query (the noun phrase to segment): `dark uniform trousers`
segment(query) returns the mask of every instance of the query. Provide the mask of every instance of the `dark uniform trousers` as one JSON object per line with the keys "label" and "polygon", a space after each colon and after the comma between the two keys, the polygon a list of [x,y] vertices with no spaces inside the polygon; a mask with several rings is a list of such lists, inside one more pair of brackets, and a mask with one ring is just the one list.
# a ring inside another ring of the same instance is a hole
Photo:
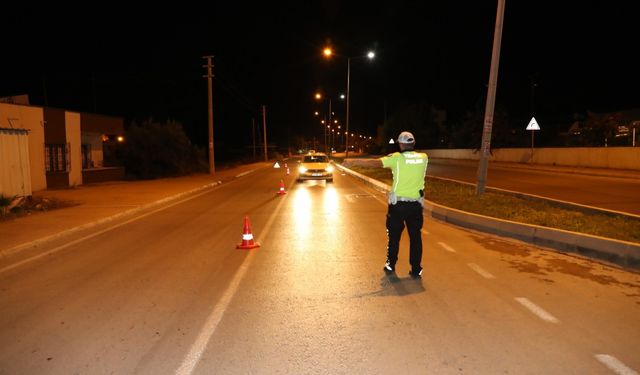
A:
{"label": "dark uniform trousers", "polygon": [[417,271],[421,270],[422,248],[421,229],[423,225],[423,208],[420,202],[406,201],[398,201],[396,204],[388,206],[388,211],[386,221],[386,225],[388,237],[387,259],[394,268],[398,258],[400,238],[406,224],[407,229],[410,241],[410,263],[413,270]]}

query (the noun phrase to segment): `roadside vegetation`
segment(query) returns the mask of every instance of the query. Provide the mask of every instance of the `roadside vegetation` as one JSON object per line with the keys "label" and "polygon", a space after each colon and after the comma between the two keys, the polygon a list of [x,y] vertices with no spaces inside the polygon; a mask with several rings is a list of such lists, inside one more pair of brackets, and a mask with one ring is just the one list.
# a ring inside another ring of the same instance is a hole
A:
{"label": "roadside vegetation", "polygon": [[[480,198],[475,195],[475,186],[459,183],[453,181],[427,177],[427,182],[425,186],[425,199],[440,205],[464,211],[506,220],[599,236],[619,240],[640,243],[640,219],[626,216],[607,213],[593,213],[559,206],[551,201],[523,198],[504,193],[486,191]],[[392,183],[392,173],[389,169],[354,167],[353,170],[389,185]]]}
{"label": "roadside vegetation", "polygon": [[113,156],[117,164],[125,166],[126,176],[129,179],[151,179],[167,177],[172,177],[205,172],[208,166],[205,160],[205,151],[192,144],[183,129],[183,125],[176,121],[158,122],[150,119],[139,124],[133,123],[127,130],[125,136],[126,142],[114,152]]}
{"label": "roadside vegetation", "polygon": [[34,196],[28,197],[13,197],[11,198],[0,195],[0,222],[9,220],[39,212],[44,212],[55,209],[77,205],[77,203],[58,199],[54,197],[38,197]]}

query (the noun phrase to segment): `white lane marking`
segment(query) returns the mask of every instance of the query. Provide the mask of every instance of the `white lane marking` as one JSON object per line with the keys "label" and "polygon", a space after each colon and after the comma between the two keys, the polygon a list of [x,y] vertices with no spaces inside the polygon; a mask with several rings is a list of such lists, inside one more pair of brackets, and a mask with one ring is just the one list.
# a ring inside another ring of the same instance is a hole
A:
{"label": "white lane marking", "polygon": [[356,200],[352,197],[356,194],[345,194],[344,196],[347,201],[351,203],[354,203],[355,201]]}
{"label": "white lane marking", "polygon": [[538,306],[526,298],[522,297],[518,297],[514,299],[541,319],[550,323],[557,323],[559,322],[557,318],[550,314],[542,308]]}
{"label": "white lane marking", "polygon": [[456,250],[446,244],[442,242],[438,242],[438,244],[444,248],[446,250],[453,253],[456,253]]}
{"label": "white lane marking", "polygon": [[422,228],[421,232],[426,235],[430,235],[430,232],[427,231],[423,229]]}
{"label": "white lane marking", "polygon": [[255,171],[257,170],[255,169],[251,169],[253,170],[249,170],[241,173],[233,177],[238,178],[239,178],[243,176],[247,175],[254,172]]}
{"label": "white lane marking", "polygon": [[623,363],[616,358],[610,355],[604,354],[596,354],[595,358],[616,374],[621,375],[638,375],[638,372],[628,367]]}
{"label": "white lane marking", "polygon": [[[245,259],[236,273],[220,299],[208,317],[196,340],[192,345],[181,365],[176,371],[176,375],[191,375],[195,369],[211,338],[215,332],[239,286],[247,271],[253,259],[255,251],[251,251]],[[262,232],[261,237],[267,236],[268,233],[286,198],[281,200],[270,217]]]}
{"label": "white lane marking", "polygon": [[[61,231],[57,233],[34,240],[30,242],[21,244],[8,249],[0,250],[0,257],[24,250],[30,248],[40,246],[49,242],[69,235],[73,233],[111,222],[120,218],[125,218],[147,209],[150,209],[168,202],[175,201],[191,194],[220,185],[222,181],[218,181],[193,189],[146,204],[140,205],[132,205],[134,208],[91,222]],[[185,202],[188,198],[183,200]]]}
{"label": "white lane marking", "polygon": [[46,252],[34,256],[0,269],[0,274],[12,269],[16,268],[22,265],[58,252],[66,248],[97,236],[122,226],[169,208],[208,193],[210,191],[206,191],[175,202],[141,215],[135,217],[120,223],[91,234],[69,242],[54,248]]}
{"label": "white lane marking", "polygon": [[473,270],[482,276],[487,279],[493,279],[495,278],[494,275],[493,275],[476,264],[474,263],[468,263],[468,266]]}

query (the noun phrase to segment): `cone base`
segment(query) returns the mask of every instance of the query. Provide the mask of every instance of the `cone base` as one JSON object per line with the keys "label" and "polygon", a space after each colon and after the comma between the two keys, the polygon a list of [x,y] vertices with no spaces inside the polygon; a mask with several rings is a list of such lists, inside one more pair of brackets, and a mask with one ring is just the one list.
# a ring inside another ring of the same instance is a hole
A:
{"label": "cone base", "polygon": [[260,247],[260,244],[257,242],[252,243],[254,244],[238,244],[236,247],[236,249],[252,249]]}

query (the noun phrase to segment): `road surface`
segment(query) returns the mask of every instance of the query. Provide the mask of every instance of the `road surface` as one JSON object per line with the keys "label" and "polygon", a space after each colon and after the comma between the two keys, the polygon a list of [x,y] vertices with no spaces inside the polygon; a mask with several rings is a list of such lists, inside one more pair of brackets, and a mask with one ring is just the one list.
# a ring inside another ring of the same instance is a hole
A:
{"label": "road surface", "polygon": [[[550,167],[545,169],[525,168],[519,168],[498,163],[490,163],[487,175],[487,186],[530,194],[611,210],[640,215],[640,178],[630,178],[590,175],[575,173],[566,173],[560,168],[553,172]],[[429,163],[428,175],[453,179],[466,182],[477,183],[477,162],[463,161],[456,162],[433,159]]]}

